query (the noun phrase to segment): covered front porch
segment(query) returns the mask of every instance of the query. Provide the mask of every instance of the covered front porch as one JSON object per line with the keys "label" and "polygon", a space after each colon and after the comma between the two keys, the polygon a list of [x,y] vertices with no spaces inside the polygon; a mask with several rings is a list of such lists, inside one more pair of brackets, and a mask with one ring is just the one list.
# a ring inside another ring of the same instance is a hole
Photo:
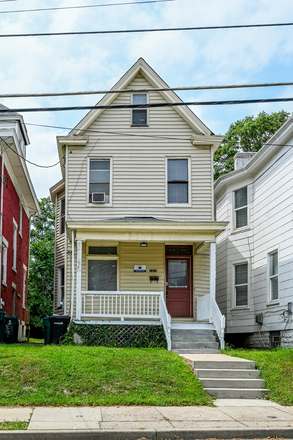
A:
{"label": "covered front porch", "polygon": [[95,324],[162,325],[166,336],[169,351],[171,348],[171,320],[176,318],[183,322],[206,322],[213,323],[222,347],[224,343],[224,319],[215,301],[215,238],[227,225],[217,222],[170,222],[141,219],[129,220],[121,219],[87,223],[67,222],[69,241],[68,253],[72,256],[67,260],[67,274],[66,303],[72,319],[77,323],[84,322]]}

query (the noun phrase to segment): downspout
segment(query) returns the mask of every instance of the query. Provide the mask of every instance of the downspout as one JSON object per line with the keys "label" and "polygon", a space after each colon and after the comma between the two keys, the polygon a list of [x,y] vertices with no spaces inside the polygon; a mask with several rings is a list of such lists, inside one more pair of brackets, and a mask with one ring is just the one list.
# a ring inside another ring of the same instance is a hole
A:
{"label": "downspout", "polygon": [[74,230],[72,230],[72,248],[71,261],[72,265],[71,276],[71,313],[71,320],[73,319],[73,315],[74,293],[74,283],[75,279],[74,266]]}
{"label": "downspout", "polygon": [[[2,159],[1,170],[1,192],[0,213],[0,268],[2,267],[2,259],[3,249],[2,245],[3,241],[2,239],[3,229],[3,191],[4,187],[3,183],[4,177],[4,151],[2,151],[2,145],[1,148],[1,155]],[[0,270],[0,309],[2,309],[2,306],[5,305],[1,298],[2,278],[2,271]]]}

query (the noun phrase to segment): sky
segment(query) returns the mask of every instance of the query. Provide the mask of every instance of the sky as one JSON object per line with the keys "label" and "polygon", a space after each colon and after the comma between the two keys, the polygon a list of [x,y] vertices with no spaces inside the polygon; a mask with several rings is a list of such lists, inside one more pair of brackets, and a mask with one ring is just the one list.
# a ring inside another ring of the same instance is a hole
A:
{"label": "sky", "polygon": [[[109,90],[139,57],[143,57],[170,87],[179,87],[282,82],[293,82],[293,26],[280,27],[166,32],[158,33],[0,38],[0,94],[17,93],[43,93]],[[180,0],[139,4],[140,0],[0,0],[0,34],[132,29],[204,26],[293,22],[292,0]],[[64,111],[66,112],[23,113],[30,140],[27,150],[27,159],[41,165],[49,165],[58,162],[56,136],[65,135],[83,118],[87,111]],[[198,117],[216,134],[225,134],[231,123],[250,115],[256,115],[263,110],[268,113],[283,110],[293,113],[293,103],[279,103],[191,107]],[[177,92],[184,101],[204,101],[293,97],[293,86],[285,87]],[[26,98],[0,98],[1,103],[11,108],[94,105],[100,100],[101,94],[74,97]],[[49,196],[49,188],[61,179],[60,165],[45,170],[28,164],[30,173],[38,198]],[[32,12],[16,12],[17,10],[75,6],[104,5],[87,8]]]}

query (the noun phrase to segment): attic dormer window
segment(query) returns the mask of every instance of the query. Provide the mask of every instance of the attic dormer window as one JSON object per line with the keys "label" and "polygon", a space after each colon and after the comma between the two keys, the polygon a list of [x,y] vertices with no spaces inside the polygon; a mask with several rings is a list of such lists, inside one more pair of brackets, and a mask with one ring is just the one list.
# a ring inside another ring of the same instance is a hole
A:
{"label": "attic dormer window", "polygon": [[[147,125],[147,109],[142,107],[138,108],[136,108],[132,109],[132,125],[135,126]],[[136,93],[132,95],[132,104],[134,105],[138,105],[142,106],[146,104],[147,104],[147,94],[145,93]]]}

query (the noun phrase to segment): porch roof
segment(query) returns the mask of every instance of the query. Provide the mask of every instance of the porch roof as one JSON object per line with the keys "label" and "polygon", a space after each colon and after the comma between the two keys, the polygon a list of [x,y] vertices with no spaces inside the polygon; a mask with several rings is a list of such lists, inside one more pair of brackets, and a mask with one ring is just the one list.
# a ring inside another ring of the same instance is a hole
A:
{"label": "porch roof", "polygon": [[[108,240],[135,242],[145,241],[152,242],[179,242],[214,241],[217,236],[224,230],[228,222],[207,221],[201,222],[181,222],[157,219],[150,217],[145,218],[139,217],[136,218],[130,217],[115,219],[109,219],[92,222],[74,222],[70,221],[66,223],[69,231],[75,231],[75,239],[85,241],[89,240],[110,241]],[[71,240],[71,234],[68,235]]]}

